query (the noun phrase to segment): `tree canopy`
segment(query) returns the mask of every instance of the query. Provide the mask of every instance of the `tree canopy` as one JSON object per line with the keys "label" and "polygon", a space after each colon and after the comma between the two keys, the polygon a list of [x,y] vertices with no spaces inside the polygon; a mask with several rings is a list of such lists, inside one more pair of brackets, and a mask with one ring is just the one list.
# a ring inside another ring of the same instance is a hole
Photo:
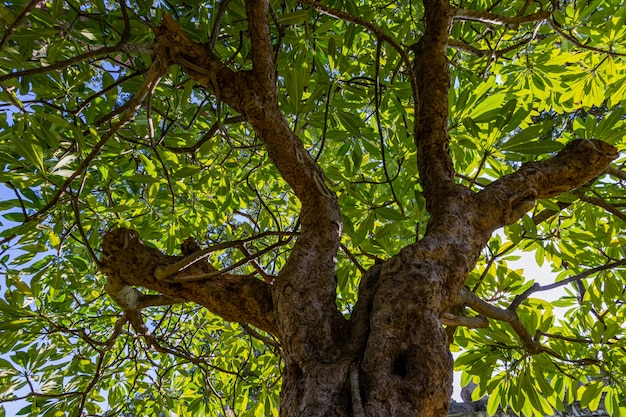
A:
{"label": "tree canopy", "polygon": [[[602,404],[611,415],[626,415],[626,167],[625,150],[626,60],[626,7],[621,1],[458,1],[300,0],[131,1],[17,0],[0,4],[0,158],[3,192],[0,240],[0,416],[17,403],[25,416],[182,415],[286,416],[299,406],[304,415],[377,415],[379,403],[390,400],[407,415],[423,407],[440,416],[448,407],[435,401],[450,394],[449,350],[459,353],[454,366],[477,385],[473,399],[488,395],[488,412],[507,406],[526,415],[544,415],[576,400],[594,410]],[[532,252],[538,265],[549,264],[556,276],[550,283],[509,265],[520,251]],[[546,301],[545,291],[562,289],[559,300]],[[323,414],[323,392],[335,403]]]}

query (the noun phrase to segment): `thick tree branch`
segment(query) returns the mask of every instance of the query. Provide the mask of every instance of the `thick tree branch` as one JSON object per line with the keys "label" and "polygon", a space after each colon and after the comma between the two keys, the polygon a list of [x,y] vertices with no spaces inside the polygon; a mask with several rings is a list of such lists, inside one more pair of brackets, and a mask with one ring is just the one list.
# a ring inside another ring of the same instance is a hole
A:
{"label": "thick tree branch", "polygon": [[[178,301],[182,299],[200,304],[229,321],[249,323],[269,333],[276,333],[276,326],[272,311],[273,305],[269,286],[260,280],[247,276],[238,276],[226,274],[203,282],[191,282],[170,284],[157,279],[154,274],[156,269],[179,262],[180,257],[164,255],[157,250],[146,246],[135,231],[124,229],[117,229],[104,234],[102,249],[102,270],[109,279],[111,292],[118,295],[117,303],[130,309]],[[139,286],[159,292],[164,298],[156,298],[143,296],[131,286]],[[195,264],[187,268],[189,272],[199,274],[205,271],[200,265]]]}
{"label": "thick tree branch", "polygon": [[[285,265],[279,273],[272,290],[275,315],[278,319],[279,336],[287,353],[295,353],[294,357],[321,360],[333,355],[327,348],[335,349],[335,333],[344,331],[345,319],[337,310],[335,302],[336,296],[335,258],[341,232],[341,217],[336,196],[326,186],[322,171],[305,149],[301,140],[293,133],[278,106],[273,53],[269,36],[268,5],[266,0],[248,0],[246,4],[253,54],[253,71],[235,72],[225,65],[205,46],[193,43],[186,37],[171,18],[165,19],[157,37],[155,51],[158,56],[167,57],[170,63],[179,64],[191,77],[210,90],[221,100],[243,115],[265,147],[270,158],[302,204],[300,218],[301,232]],[[315,327],[319,331],[313,341],[305,342],[307,328]],[[252,324],[267,330],[267,325]]]}
{"label": "thick tree branch", "polygon": [[418,152],[418,166],[429,213],[436,214],[439,210],[433,204],[447,205],[450,198],[454,198],[454,170],[452,160],[449,154],[449,138],[447,130],[448,110],[448,93],[450,81],[448,62],[446,52],[454,11],[446,1],[436,0],[424,1],[425,11],[425,33],[417,44],[413,71],[418,80],[419,98],[420,104],[414,127],[414,138]]}
{"label": "thick tree branch", "polygon": [[476,197],[483,208],[485,227],[490,230],[513,223],[534,206],[536,199],[552,197],[579,187],[606,171],[610,162],[618,156],[617,149],[605,142],[594,140],[574,140],[565,147],[555,157],[542,161],[524,164],[519,170],[494,182],[478,193]]}
{"label": "thick tree branch", "polygon": [[270,96],[265,100],[276,101],[276,73],[273,48],[270,36],[268,17],[269,2],[265,0],[246,0],[246,11],[251,41],[253,67],[252,72],[258,84],[256,87],[264,93]]}

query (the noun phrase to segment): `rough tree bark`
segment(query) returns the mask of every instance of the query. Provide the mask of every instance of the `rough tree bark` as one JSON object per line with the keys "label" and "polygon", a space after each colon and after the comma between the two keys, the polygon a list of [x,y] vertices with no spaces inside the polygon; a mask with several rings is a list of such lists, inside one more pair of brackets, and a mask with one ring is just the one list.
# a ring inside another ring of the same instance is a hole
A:
{"label": "rough tree bark", "polygon": [[[285,364],[281,397],[281,416],[404,416],[445,417],[452,389],[452,361],[442,321],[454,325],[454,318],[446,312],[455,305],[469,305],[481,313],[510,321],[531,353],[541,352],[541,348],[516,320],[514,312],[491,309],[468,294],[463,285],[494,229],[517,221],[540,198],[547,198],[580,186],[602,174],[617,155],[614,147],[599,141],[573,141],[552,159],[523,165],[516,173],[506,176],[477,193],[456,183],[452,161],[448,152],[447,105],[449,78],[446,44],[456,10],[443,0],[425,0],[425,33],[414,49],[413,73],[418,89],[417,118],[414,131],[421,181],[431,217],[424,237],[401,250],[398,254],[367,271],[360,283],[358,300],[349,321],[336,308],[335,256],[341,236],[341,218],[336,196],[325,185],[323,173],[292,131],[278,107],[274,58],[268,20],[268,3],[263,0],[245,1],[252,45],[253,70],[238,73],[225,66],[206,46],[191,42],[170,18],[165,19],[154,41],[154,59],[164,65],[177,65],[243,116],[266,147],[267,153],[302,204],[300,234],[288,260],[273,283],[249,277],[217,272],[197,253],[185,258],[164,255],[144,245],[137,233],[123,229],[109,232],[104,238],[102,263],[109,280],[108,291],[126,312],[135,329],[149,336],[141,321],[140,308],[176,298],[198,303],[227,320],[249,323],[276,336],[281,342]],[[134,286],[155,290],[165,298],[143,296]]]}

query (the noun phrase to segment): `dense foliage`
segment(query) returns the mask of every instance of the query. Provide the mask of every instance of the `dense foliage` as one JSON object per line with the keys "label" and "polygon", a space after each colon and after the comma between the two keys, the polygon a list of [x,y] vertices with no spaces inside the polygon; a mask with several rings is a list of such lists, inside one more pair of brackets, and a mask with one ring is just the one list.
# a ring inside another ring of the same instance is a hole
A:
{"label": "dense foliage", "polygon": [[[209,255],[210,264],[226,272],[253,274],[270,283],[283,266],[298,236],[300,204],[251,128],[237,112],[175,64],[155,85],[147,85],[153,56],[151,46],[165,16],[170,16],[191,40],[211,46],[221,61],[237,71],[251,69],[251,45],[243,0],[162,2],[18,0],[0,4],[3,31],[0,47],[0,156],[2,191],[0,335],[0,416],[19,405],[21,416],[152,415],[168,411],[181,416],[213,415],[276,416],[282,364],[280,344],[273,336],[244,323],[227,322],[194,303],[173,303],[148,307],[142,314],[153,339],[142,337],[103,289],[107,278],[99,271],[102,234],[119,226],[136,230],[145,242],[171,255],[181,255],[181,243],[192,236],[202,248],[227,242]],[[626,415],[626,272],[625,158],[619,157],[606,173],[583,187],[538,202],[531,211],[493,236],[465,285],[482,299],[506,310],[513,302],[523,326],[548,350],[531,356],[509,323],[490,319],[489,328],[456,328],[452,349],[461,352],[455,363],[465,382],[476,382],[475,399],[489,393],[488,411],[507,405],[527,415],[541,415],[576,399],[593,410],[601,404],[613,415]],[[413,132],[414,94],[406,60],[423,30],[423,5],[413,1],[333,0],[321,3],[271,0],[271,34],[275,50],[280,107],[292,129],[325,172],[327,186],[337,194],[343,222],[342,246],[337,255],[337,306],[348,317],[357,298],[358,278],[372,265],[391,256],[425,233],[429,216],[420,183]],[[625,150],[626,61],[626,7],[618,1],[488,1],[458,2],[469,10],[455,21],[448,46],[451,77],[448,124],[451,151],[458,182],[476,191],[529,161],[548,159],[574,138],[598,139]],[[550,265],[556,274],[552,284],[508,266],[520,251],[533,252],[537,263]],[[562,288],[558,301],[544,301],[542,290]]]}

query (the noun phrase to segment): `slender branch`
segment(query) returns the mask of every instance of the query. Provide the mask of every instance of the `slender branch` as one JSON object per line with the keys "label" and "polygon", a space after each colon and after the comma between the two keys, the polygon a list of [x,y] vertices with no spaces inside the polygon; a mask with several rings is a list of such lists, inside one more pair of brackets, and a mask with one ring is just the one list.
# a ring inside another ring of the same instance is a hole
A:
{"label": "slender branch", "polygon": [[382,43],[379,39],[376,46],[375,80],[374,91],[375,112],[375,117],[381,150],[381,160],[386,181],[389,185],[393,198],[400,210],[402,215],[405,216],[405,211],[401,202],[398,198],[388,171],[388,166],[386,158],[386,149],[380,114],[381,89],[380,80],[380,62],[382,47]]}
{"label": "slender branch", "polygon": [[626,266],[626,259],[610,263],[594,268],[589,269],[583,272],[554,283],[545,285],[535,284],[523,293],[516,296],[511,304],[508,308],[510,310],[514,310],[527,298],[534,292],[547,291],[567,285],[571,283],[580,281],[599,272],[616,268],[622,266]]}
{"label": "slender branch", "polygon": [[45,0],[31,0],[27,6],[24,9],[7,28],[5,28],[4,34],[0,40],[0,50],[2,50],[8,41],[9,38],[22,22],[28,16],[32,10],[40,5]]}
{"label": "slender branch", "polygon": [[449,312],[444,312],[440,319],[443,324],[449,326],[461,326],[469,328],[486,328],[490,325],[488,321],[485,317],[479,316],[470,317],[464,316],[460,316],[453,314]]}
{"label": "slender branch", "polygon": [[218,251],[241,246],[249,242],[270,236],[294,236],[294,233],[288,232],[270,232],[268,231],[251,237],[223,242],[212,245],[204,249],[199,250],[177,262],[166,266],[156,268],[154,274],[157,279],[163,280],[189,267],[199,261],[206,258],[212,253]]}
{"label": "slender branch", "polygon": [[245,119],[241,116],[237,116],[235,117],[227,118],[222,121],[217,121],[213,123],[213,124],[205,134],[191,146],[183,147],[167,147],[168,150],[175,153],[185,153],[192,154],[196,153],[201,146],[214,137],[222,125],[227,124],[225,125],[243,122]]}
{"label": "slender branch", "polygon": [[507,53],[518,49],[525,44],[526,44],[532,39],[529,37],[525,38],[518,42],[505,48],[492,50],[492,49],[485,50],[477,48],[466,42],[453,39],[448,39],[448,46],[458,50],[461,50],[470,54],[478,57],[482,57],[486,56],[494,58],[499,58]]}
{"label": "slender branch", "polygon": [[[404,48],[392,37],[388,35],[379,27],[373,23],[361,17],[354,16],[340,9],[333,8],[320,3],[314,0],[303,0],[303,3],[307,4],[319,11],[335,18],[350,22],[363,27],[372,32],[379,39],[390,44],[399,54],[403,62],[407,69],[411,68],[410,58]],[[419,107],[418,83],[414,73],[407,70],[412,89],[414,104],[416,107],[416,114]]]}
{"label": "slender branch", "polygon": [[539,332],[540,335],[545,337],[562,340],[569,342],[578,343],[585,343],[590,344],[594,343],[592,339],[586,338],[580,338],[564,336],[565,335],[554,334],[543,332]]}
{"label": "slender branch", "polygon": [[148,93],[154,90],[161,78],[167,71],[167,66],[157,58],[152,64],[141,87],[137,93],[130,99],[126,113],[121,117],[119,121],[104,134],[74,172],[63,182],[59,189],[47,203],[34,214],[30,216],[30,219],[37,219],[45,213],[56,204],[67,189],[76,178],[87,170],[91,163],[101,151],[109,139],[113,137],[117,132],[135,117],[135,113],[142,104],[144,99]]}
{"label": "slender branch", "polygon": [[[238,261],[227,267],[220,270],[207,273],[184,275],[180,277],[168,276],[161,278],[156,278],[170,283],[180,283],[204,281],[213,278],[223,275],[239,267],[244,265],[261,256],[279,247],[287,244],[288,242],[284,241],[280,241]],[[185,268],[189,266],[188,264]]]}
{"label": "slender branch", "polygon": [[269,284],[273,283],[275,277],[265,272],[265,271],[258,263],[253,255],[247,249],[244,244],[243,244],[238,247],[243,254],[246,258],[250,259],[250,263],[253,267],[263,278],[265,282]]}
{"label": "slender branch", "polygon": [[505,25],[517,25],[527,23],[542,21],[547,19],[551,16],[552,12],[551,10],[545,10],[525,16],[521,16],[521,15],[510,17],[484,11],[473,10],[460,8],[456,8],[454,15],[454,20],[461,20],[474,21],[486,24]]}
{"label": "slender branch", "polygon": [[124,50],[124,45],[120,44],[112,46],[99,48],[79,55],[64,61],[62,61],[46,66],[25,70],[12,72],[0,76],[0,83],[10,79],[45,73],[51,71],[55,71],[66,68],[70,66],[91,58]]}
{"label": "slender branch", "polygon": [[581,201],[589,203],[604,209],[617,217],[622,221],[626,222],[626,215],[620,211],[615,207],[609,203],[602,199],[597,197],[590,197],[580,193],[577,194]]}
{"label": "slender branch", "polygon": [[626,172],[623,171],[613,167],[610,167],[607,169],[607,173],[612,176],[622,180],[626,180]]}
{"label": "slender branch", "polygon": [[273,347],[280,350],[281,346],[280,343],[274,339],[263,335],[246,323],[239,323],[245,331],[255,338],[261,341],[265,344]]}
{"label": "slender branch", "polygon": [[582,42],[573,36],[567,33],[561,28],[557,25],[553,19],[548,19],[547,22],[550,27],[562,37],[579,48],[613,56],[618,56],[622,57],[626,56],[626,53],[621,53],[600,48],[583,44]]}
{"label": "slender branch", "polygon": [[537,342],[533,338],[525,327],[521,322],[515,311],[510,309],[501,309],[490,304],[481,299],[475,294],[465,287],[462,287],[460,296],[462,304],[468,306],[480,314],[491,318],[509,323],[515,332],[520,338],[528,352],[532,354],[537,354],[543,351],[542,346]]}
{"label": "slender branch", "polygon": [[361,273],[363,276],[367,271],[360,263],[356,257],[349,249],[346,245],[342,244],[340,246],[343,251],[353,263]]}
{"label": "slender branch", "polygon": [[224,0],[219,3],[218,11],[215,15],[214,22],[209,40],[207,45],[210,50],[214,49],[218,39],[221,23],[229,4],[231,0]]}

